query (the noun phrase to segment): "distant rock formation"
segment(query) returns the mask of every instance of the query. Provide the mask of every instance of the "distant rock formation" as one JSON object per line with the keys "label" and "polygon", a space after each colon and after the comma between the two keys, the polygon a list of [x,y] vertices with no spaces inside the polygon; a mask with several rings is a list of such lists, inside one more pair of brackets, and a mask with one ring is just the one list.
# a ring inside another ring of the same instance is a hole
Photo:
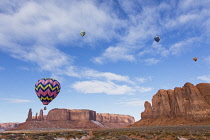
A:
{"label": "distant rock formation", "polygon": [[40,110],[40,112],[39,117],[36,113],[36,116],[32,116],[32,110],[30,109],[28,114],[29,114],[27,119],[25,123],[20,124],[19,127],[13,129],[13,130],[30,129],[51,128],[58,128],[79,129],[91,129],[112,128],[118,128],[127,126],[132,124],[135,122],[134,117],[127,115],[112,114],[106,113],[96,113],[96,111],[84,109],[60,109],[56,108],[51,110],[50,110],[47,116],[43,115],[43,110]]}
{"label": "distant rock formation", "polygon": [[194,85],[190,83],[186,83],[182,88],[178,87],[174,88],[174,90],[165,90],[161,89],[153,96],[152,101],[152,106],[147,100],[144,105],[145,109],[141,114],[141,120],[132,125],[133,126],[150,125],[173,125],[194,124],[210,124],[210,84],[208,83],[201,83],[195,86]]}
{"label": "distant rock formation", "polygon": [[98,113],[96,114],[97,118],[96,116],[96,121],[107,123],[131,123],[131,124],[135,122],[133,117],[132,117],[128,115],[111,114],[107,113]]}
{"label": "distant rock formation", "polygon": [[40,113],[38,118],[36,118],[40,121],[43,121],[44,120],[43,111],[41,108]]}
{"label": "distant rock formation", "polygon": [[46,120],[50,121],[61,120],[96,120],[96,112],[92,110],[86,110],[70,109],[52,109],[54,110],[50,110],[47,116]]}
{"label": "distant rock formation", "polygon": [[32,121],[33,117],[32,119],[32,109],[30,108],[28,113],[28,117],[27,117],[26,121]]}
{"label": "distant rock formation", "polygon": [[8,130],[12,128],[18,127],[20,123],[0,123],[0,129],[1,131],[6,130]]}

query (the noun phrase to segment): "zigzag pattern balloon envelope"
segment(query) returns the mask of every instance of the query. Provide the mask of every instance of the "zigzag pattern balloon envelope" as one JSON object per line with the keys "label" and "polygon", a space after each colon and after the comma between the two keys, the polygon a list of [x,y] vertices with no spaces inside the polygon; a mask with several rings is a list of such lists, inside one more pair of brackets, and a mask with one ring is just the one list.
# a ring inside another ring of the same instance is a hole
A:
{"label": "zigzag pattern balloon envelope", "polygon": [[60,84],[57,80],[50,78],[45,78],[38,80],[35,85],[35,91],[38,97],[44,105],[47,105],[59,94],[60,90],[61,86],[60,88]]}

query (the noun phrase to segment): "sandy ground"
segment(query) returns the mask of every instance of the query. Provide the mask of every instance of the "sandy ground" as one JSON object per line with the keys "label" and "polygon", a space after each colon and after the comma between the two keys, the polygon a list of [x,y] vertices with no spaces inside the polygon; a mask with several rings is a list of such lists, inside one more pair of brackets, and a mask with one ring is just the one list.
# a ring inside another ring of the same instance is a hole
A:
{"label": "sandy ground", "polygon": [[8,131],[4,131],[0,132],[1,133],[43,133],[58,132],[62,132],[77,131],[90,131],[90,129],[35,129],[31,130],[22,130]]}
{"label": "sandy ground", "polygon": [[[210,125],[204,125],[202,126],[160,126],[138,127],[127,128],[109,129],[98,130],[82,129],[46,129],[26,130],[12,131],[8,131],[0,132],[0,138],[8,138],[18,136],[19,138],[22,137],[26,139],[27,140],[33,140],[35,137],[39,139],[43,138],[46,139],[51,136],[50,140],[52,137],[64,140],[79,140],[78,137],[83,136],[84,140],[86,135],[86,140],[101,140],[99,139],[108,140],[161,140],[210,140]],[[68,138],[71,137],[73,138]]]}

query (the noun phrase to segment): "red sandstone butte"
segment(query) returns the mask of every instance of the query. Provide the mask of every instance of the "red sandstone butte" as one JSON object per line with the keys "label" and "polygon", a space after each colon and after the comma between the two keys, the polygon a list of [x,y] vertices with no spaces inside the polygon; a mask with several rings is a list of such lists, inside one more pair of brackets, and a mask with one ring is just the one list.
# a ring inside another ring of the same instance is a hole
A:
{"label": "red sandstone butte", "polygon": [[199,125],[197,124],[205,125],[209,125],[210,123],[210,84],[208,83],[201,83],[195,86],[194,85],[190,83],[186,83],[183,87],[175,87],[174,90],[166,90],[162,89],[160,90],[153,96],[152,101],[152,106],[147,100],[144,105],[145,109],[141,114],[141,120],[130,126],[132,126],[165,125]]}

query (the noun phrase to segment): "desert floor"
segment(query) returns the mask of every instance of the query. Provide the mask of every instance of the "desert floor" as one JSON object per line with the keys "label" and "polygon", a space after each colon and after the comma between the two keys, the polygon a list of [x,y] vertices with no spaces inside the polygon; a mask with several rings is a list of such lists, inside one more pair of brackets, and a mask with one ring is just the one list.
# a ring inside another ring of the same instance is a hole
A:
{"label": "desert floor", "polygon": [[138,127],[127,128],[111,129],[92,130],[78,129],[48,129],[30,130],[12,131],[8,131],[0,132],[0,139],[3,140],[14,140],[12,139],[21,140],[80,140],[134,140],[210,140],[210,125],[199,125],[197,126],[160,126]]}

